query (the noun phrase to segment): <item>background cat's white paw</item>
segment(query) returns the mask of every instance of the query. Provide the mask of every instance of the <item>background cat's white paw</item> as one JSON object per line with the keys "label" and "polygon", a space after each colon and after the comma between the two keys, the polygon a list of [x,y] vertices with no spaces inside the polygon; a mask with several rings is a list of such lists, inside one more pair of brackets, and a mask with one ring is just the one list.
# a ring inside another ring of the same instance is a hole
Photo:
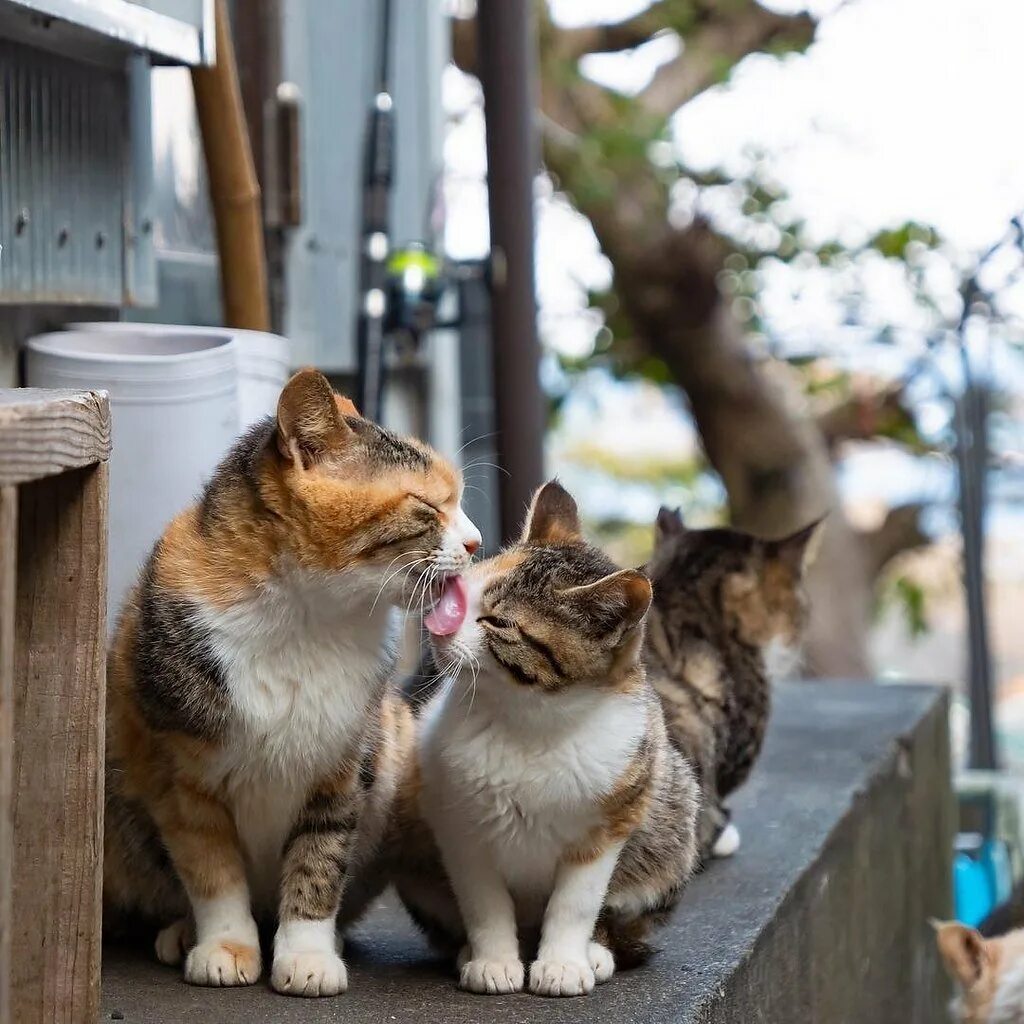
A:
{"label": "background cat's white paw", "polygon": [[465,962],[460,971],[460,988],[480,994],[506,994],[521,991],[524,984],[524,966],[520,960],[502,960],[470,959]]}
{"label": "background cat's white paw", "polygon": [[614,973],[615,967],[614,958],[611,952],[603,945],[597,942],[589,942],[588,947],[588,960],[594,973],[596,983],[601,984],[610,979]]}
{"label": "background cat's white paw", "polygon": [[283,994],[308,997],[333,996],[347,991],[347,970],[342,958],[331,952],[317,951],[313,952],[285,952],[275,956],[271,977],[271,983],[275,990]]}
{"label": "background cat's white paw", "polygon": [[261,960],[259,948],[225,940],[205,942],[194,947],[185,959],[184,978],[190,984],[216,987],[254,984],[260,976]]}
{"label": "background cat's white paw", "polygon": [[190,921],[186,918],[182,918],[160,930],[155,941],[155,950],[157,958],[161,963],[173,966],[180,965],[194,940]]}
{"label": "background cat's white paw", "polygon": [[712,846],[712,856],[716,858],[726,858],[732,856],[740,849],[741,839],[739,831],[734,824],[730,823],[724,827]]}
{"label": "background cat's white paw", "polygon": [[590,964],[571,960],[538,960],[531,965],[529,983],[530,991],[539,995],[556,997],[585,995],[593,990],[595,983],[595,972]]}

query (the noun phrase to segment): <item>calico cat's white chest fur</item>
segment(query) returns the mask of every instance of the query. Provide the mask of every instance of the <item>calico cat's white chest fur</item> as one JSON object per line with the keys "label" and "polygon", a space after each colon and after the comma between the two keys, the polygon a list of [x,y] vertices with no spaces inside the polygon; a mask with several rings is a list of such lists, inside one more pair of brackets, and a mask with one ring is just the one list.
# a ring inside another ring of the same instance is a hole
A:
{"label": "calico cat's white chest fur", "polygon": [[478,695],[472,708],[451,688],[430,710],[421,747],[424,811],[429,818],[441,813],[451,826],[469,831],[492,855],[516,898],[548,894],[558,862],[567,847],[580,841],[600,820],[601,798],[613,789],[638,747],[645,728],[645,709],[634,696],[591,693],[544,696],[530,695],[530,704],[542,703],[540,715],[535,707],[522,716],[507,707],[494,715],[488,700]]}
{"label": "calico cat's white chest fur", "polygon": [[210,782],[223,792],[232,809],[257,902],[273,906],[281,852],[286,839],[315,781],[353,756],[366,726],[367,714],[395,663],[396,612],[384,603],[372,608],[374,594],[355,579],[349,585],[306,579],[296,571],[267,585],[258,597],[227,611],[209,611],[206,618],[231,708],[231,718],[219,756],[210,764]]}

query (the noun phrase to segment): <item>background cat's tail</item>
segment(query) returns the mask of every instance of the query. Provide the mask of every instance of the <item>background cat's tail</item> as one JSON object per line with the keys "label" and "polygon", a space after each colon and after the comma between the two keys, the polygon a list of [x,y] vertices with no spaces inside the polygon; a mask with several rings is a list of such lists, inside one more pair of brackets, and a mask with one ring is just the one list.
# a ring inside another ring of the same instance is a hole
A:
{"label": "background cat's tail", "polygon": [[616,970],[626,970],[641,966],[659,951],[646,940],[652,923],[648,916],[625,921],[607,920],[600,922],[595,930],[594,940],[606,946],[613,954]]}

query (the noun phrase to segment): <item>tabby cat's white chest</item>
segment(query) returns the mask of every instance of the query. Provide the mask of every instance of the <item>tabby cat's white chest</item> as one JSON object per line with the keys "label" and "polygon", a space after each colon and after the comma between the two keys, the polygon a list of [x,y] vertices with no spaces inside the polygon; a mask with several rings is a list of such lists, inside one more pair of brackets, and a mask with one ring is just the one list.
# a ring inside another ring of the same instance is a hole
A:
{"label": "tabby cat's white chest", "polygon": [[[449,827],[464,830],[489,851],[515,894],[549,890],[557,864],[567,846],[580,842],[600,820],[602,798],[614,788],[640,743],[646,722],[645,710],[632,697],[601,694],[599,699],[533,695],[533,701],[551,701],[547,729],[534,720],[524,720],[509,709],[498,718],[484,699],[469,710],[451,690],[430,712],[424,727],[421,760],[425,804],[441,809]],[[431,807],[423,807],[430,818]]]}

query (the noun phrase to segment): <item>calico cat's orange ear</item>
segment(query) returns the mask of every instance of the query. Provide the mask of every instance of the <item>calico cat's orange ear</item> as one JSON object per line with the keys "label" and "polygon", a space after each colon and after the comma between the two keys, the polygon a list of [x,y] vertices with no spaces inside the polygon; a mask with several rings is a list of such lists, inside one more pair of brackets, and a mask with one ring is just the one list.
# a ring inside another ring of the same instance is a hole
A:
{"label": "calico cat's orange ear", "polygon": [[970,988],[980,979],[990,960],[989,951],[985,940],[977,930],[956,922],[933,922],[937,932],[937,943],[940,954],[950,975],[965,988]]}
{"label": "calico cat's orange ear", "polygon": [[777,558],[796,572],[802,572],[810,566],[816,557],[824,527],[825,516],[824,515],[807,526],[784,538],[766,543],[767,554],[771,557]]}
{"label": "calico cat's orange ear", "polygon": [[575,501],[557,480],[551,480],[538,489],[533,498],[525,523],[522,538],[523,543],[548,544],[563,543],[582,539],[578,511]]}
{"label": "calico cat's orange ear", "polygon": [[637,625],[643,619],[654,597],[650,581],[642,571],[634,569],[624,569],[608,575],[593,583],[569,588],[561,591],[559,596],[576,601],[587,601],[595,617],[608,620],[610,624],[628,629]]}
{"label": "calico cat's orange ear", "polygon": [[306,467],[325,453],[342,445],[351,433],[340,412],[333,389],[325,376],[315,369],[307,368],[297,372],[285,386],[279,399],[277,412],[278,446],[281,454],[287,458],[300,460]]}

